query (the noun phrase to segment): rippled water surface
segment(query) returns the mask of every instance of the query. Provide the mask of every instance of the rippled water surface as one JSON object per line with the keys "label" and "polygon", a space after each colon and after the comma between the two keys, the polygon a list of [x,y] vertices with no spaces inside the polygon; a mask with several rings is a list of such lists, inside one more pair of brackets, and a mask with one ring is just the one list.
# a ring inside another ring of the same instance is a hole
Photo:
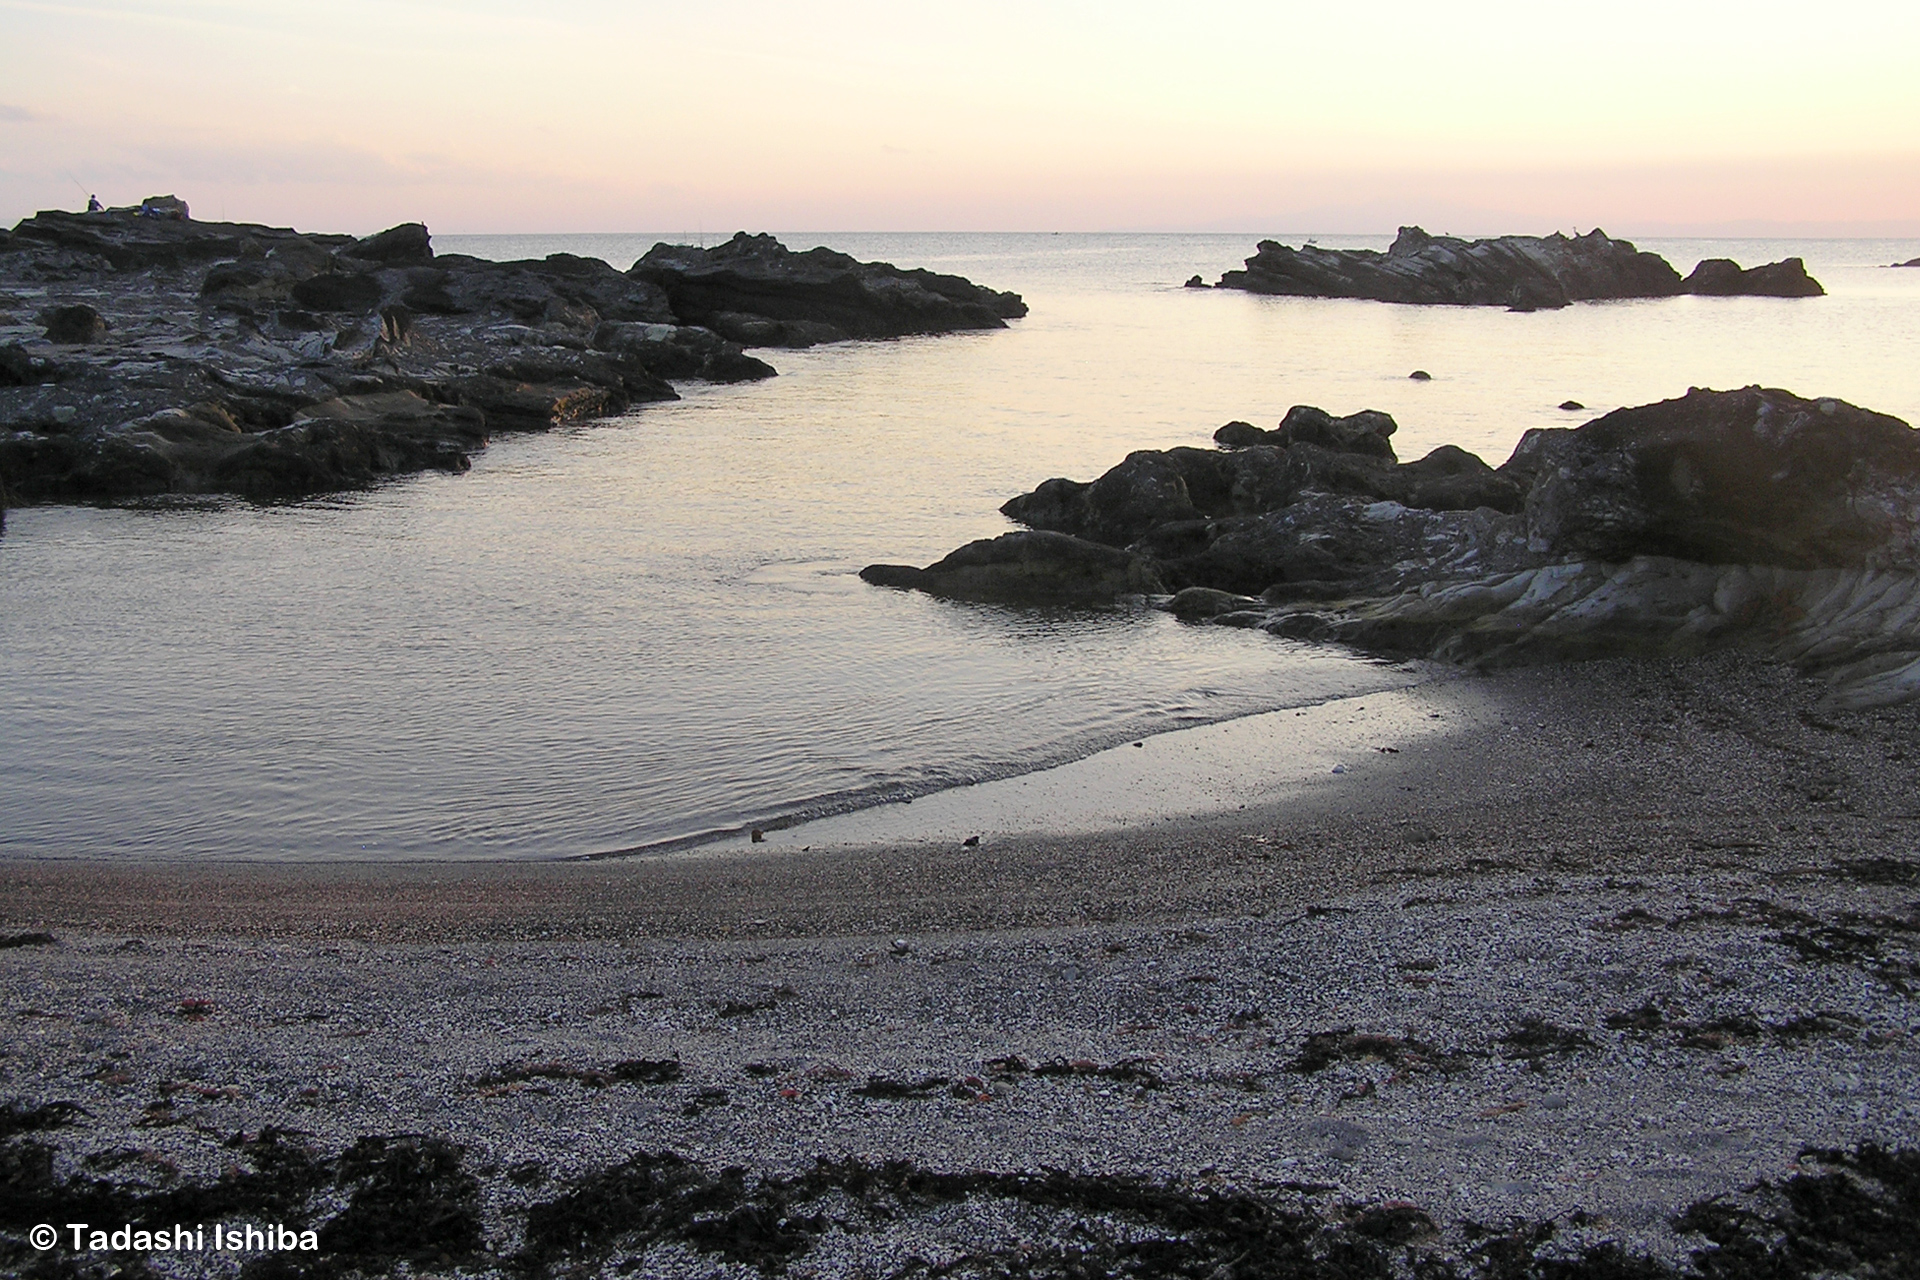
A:
{"label": "rippled water surface", "polygon": [[[1079,614],[950,604],[861,585],[853,573],[871,560],[927,563],[964,541],[1006,530],[997,505],[1052,474],[1091,478],[1136,448],[1202,443],[1229,417],[1270,425],[1293,403],[1393,412],[1403,458],[1457,442],[1498,463],[1526,428],[1584,421],[1553,406],[1570,397],[1598,410],[1753,381],[1843,398],[1920,422],[1920,274],[1877,265],[1920,255],[1918,242],[1647,242],[1685,271],[1702,255],[1759,262],[1797,252],[1831,291],[1825,300],[1673,299],[1529,314],[1255,297],[1178,288],[1194,272],[1212,279],[1251,252],[1253,236],[844,235],[784,238],[947,271],[1026,295],[1033,314],[1004,331],[767,354],[783,376],[755,386],[683,388],[684,400],[548,435],[497,439],[466,476],[427,475],[324,501],[264,509],[227,502],[176,510],[37,508],[11,512],[0,559],[0,851],[35,856],[282,858],[556,857],[616,849],[1005,774],[1078,756],[1132,735],[1404,682],[1404,672],[1261,635],[1186,626],[1147,610]],[[624,267],[660,236],[439,238],[439,248],[496,257],[595,252]]]}

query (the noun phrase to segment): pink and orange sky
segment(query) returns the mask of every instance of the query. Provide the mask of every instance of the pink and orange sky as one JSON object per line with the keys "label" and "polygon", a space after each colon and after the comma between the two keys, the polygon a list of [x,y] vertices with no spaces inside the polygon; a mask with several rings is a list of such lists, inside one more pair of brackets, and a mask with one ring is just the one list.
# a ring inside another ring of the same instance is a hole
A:
{"label": "pink and orange sky", "polygon": [[199,215],[359,232],[418,219],[440,232],[736,229],[1389,231],[1402,222],[1473,234],[1600,227],[1619,234],[1920,235],[1920,4],[1859,0],[1800,3],[1441,4],[1131,3],[822,3],[353,0],[316,4],[222,0],[0,0],[0,222],[41,209],[175,192]]}

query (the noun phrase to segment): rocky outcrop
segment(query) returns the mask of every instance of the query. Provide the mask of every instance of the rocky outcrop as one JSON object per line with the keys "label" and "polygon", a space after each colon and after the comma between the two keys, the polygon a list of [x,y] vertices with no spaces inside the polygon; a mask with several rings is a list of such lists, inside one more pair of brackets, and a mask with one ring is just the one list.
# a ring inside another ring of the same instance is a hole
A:
{"label": "rocky outcrop", "polygon": [[1902,263],[1889,264],[1895,267],[1920,268],[1920,258],[1915,258]]}
{"label": "rocky outcrop", "polygon": [[1685,282],[1665,259],[1596,230],[1582,236],[1510,236],[1472,241],[1431,235],[1416,227],[1402,227],[1389,250],[1328,250],[1309,244],[1297,250],[1270,240],[1261,242],[1243,270],[1224,273],[1218,285],[1262,294],[1331,298],[1350,298],[1412,304],[1505,306],[1522,311],[1563,307],[1575,301],[1663,297],[1684,293],[1757,293],[1772,296],[1811,296],[1823,292],[1797,258],[1744,271],[1724,259],[1702,264]]}
{"label": "rocky outcrop", "polygon": [[[1733,643],[1828,673],[1837,699],[1857,705],[1920,695],[1920,434],[1902,421],[1839,401],[1753,387],[1726,393],[1696,389],[1674,400],[1616,411],[1577,428],[1530,431],[1500,469],[1448,446],[1406,465],[1378,453],[1393,427],[1364,412],[1343,418],[1297,408],[1272,432],[1233,422],[1218,433],[1222,448],[1136,452],[1093,483],[1054,478],[1002,508],[1084,562],[1088,545],[1126,558],[1126,574],[1082,574],[1061,600],[1115,599],[1154,577],[1173,595],[1162,605],[1185,617],[1390,653],[1487,664],[1631,653],[1689,654]],[[994,594],[935,565],[926,571],[873,568],[867,581],[971,599]],[[1045,599],[1043,574],[993,598]]]}
{"label": "rocky outcrop", "polygon": [[1109,603],[1124,595],[1162,592],[1165,586],[1144,557],[1068,535],[1044,531],[1022,531],[967,544],[925,569],[896,565],[871,565],[861,571],[862,579],[874,585],[916,589],[958,600],[1087,604]]}
{"label": "rocky outcrop", "polygon": [[205,401],[148,415],[120,429],[0,436],[0,473],[19,478],[9,487],[18,501],[79,501],[198,492],[230,492],[263,502],[361,486],[385,477],[432,469],[466,471],[469,451],[484,445],[488,437],[486,416],[476,409],[435,404],[409,391],[340,397],[311,406],[286,425],[247,427],[218,402]]}
{"label": "rocky outcrop", "polygon": [[1802,258],[1792,257],[1775,263],[1743,270],[1731,259],[1707,259],[1700,261],[1684,281],[1684,292],[1707,296],[1824,297],[1825,289],[1807,273]]}
{"label": "rocky outcrop", "polygon": [[1691,391],[1680,399],[1615,411],[1577,429],[1535,430],[1524,435],[1506,469],[1529,482],[1526,504],[1529,537],[1558,557],[1614,560],[1650,553],[1716,564],[1761,564],[1792,568],[1920,566],[1920,434],[1900,420],[1832,399],[1806,400],[1781,391],[1752,387],[1732,392]]}
{"label": "rocky outcrop", "polygon": [[[1023,305],[959,278],[859,262],[825,249],[790,255],[768,237],[735,237],[738,251],[658,248],[632,272],[568,253],[510,263],[435,253],[426,226],[408,223],[359,239],[243,224],[191,222],[183,204],[154,198],[148,210],[36,214],[0,241],[0,296],[44,298],[36,326],[0,313],[0,489],[13,501],[94,501],[216,491],[275,501],[425,469],[462,470],[494,432],[541,430],[676,397],[673,380],[737,382],[774,376],[774,368],[705,323],[700,298],[725,293],[724,325],[754,341],[788,343],[1001,325]],[[656,276],[692,300],[681,310]]]}
{"label": "rocky outcrop", "polygon": [[[1175,585],[1199,584],[1255,592],[1286,576],[1278,567],[1303,563],[1291,543],[1277,549],[1272,518],[1314,495],[1348,497],[1431,511],[1468,511],[1484,507],[1509,514],[1521,510],[1525,492],[1515,477],[1495,471],[1466,451],[1446,445],[1413,463],[1398,464],[1388,439],[1396,428],[1391,416],[1372,410],[1338,418],[1310,406],[1295,406],[1272,432],[1237,421],[1215,433],[1221,450],[1187,448],[1136,452],[1090,485],[1058,477],[1004,504],[1001,513],[1023,524],[1115,545],[1152,545]],[[1214,562],[1194,559],[1221,539],[1230,572]],[[1248,549],[1254,543],[1269,549],[1257,556]]]}
{"label": "rocky outcrop", "polygon": [[28,270],[133,272],[151,268],[211,262],[266,252],[285,239],[309,239],[330,249],[351,243],[349,236],[303,236],[294,230],[250,224],[197,222],[188,220],[141,217],[136,210],[116,210],[103,213],[83,214],[58,211],[41,212],[13,227],[6,250],[27,251],[35,256]]}
{"label": "rocky outcrop", "polygon": [[657,245],[634,265],[631,274],[664,290],[676,315],[686,322],[705,326],[745,346],[803,347],[853,338],[873,339],[1005,327],[1006,320],[1026,315],[1027,308],[1018,295],[986,289],[960,277],[919,270],[903,270],[886,263],[863,263],[827,248],[792,252],[771,236],[741,233],[715,248]]}

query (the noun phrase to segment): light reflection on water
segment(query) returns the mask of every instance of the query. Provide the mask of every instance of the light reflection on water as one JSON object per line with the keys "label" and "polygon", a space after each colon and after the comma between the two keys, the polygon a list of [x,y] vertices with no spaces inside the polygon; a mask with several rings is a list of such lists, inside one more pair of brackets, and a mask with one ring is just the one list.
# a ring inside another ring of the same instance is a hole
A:
{"label": "light reflection on water", "polygon": [[[1582,421],[1553,407],[1570,396],[1601,409],[1750,380],[1841,397],[1914,419],[1920,406],[1920,274],[1872,267],[1920,253],[1912,242],[1735,245],[1743,263],[1801,252],[1835,296],[1820,301],[1677,299],[1529,314],[1271,299],[1178,289],[1188,274],[1215,276],[1251,251],[1251,237],[847,237],[831,242],[859,255],[955,271],[1026,294],[1034,313],[1007,331],[768,354],[784,376],[757,386],[702,388],[611,422],[495,442],[466,477],[428,475],[325,501],[264,509],[224,501],[176,511],[37,508],[13,513],[0,547],[0,850],[36,856],[548,858],[618,848],[1002,774],[1075,756],[1140,733],[1380,687],[1407,678],[1350,656],[1132,610],[1093,613],[964,606],[864,586],[852,575],[870,560],[922,562],[1008,527],[995,508],[1051,474],[1091,478],[1133,449],[1203,442],[1231,416],[1271,424],[1292,402],[1393,411],[1403,458],[1457,441],[1498,462],[1526,427]],[[493,256],[591,246],[567,237],[477,245]],[[603,247],[622,266],[653,241]],[[1649,242],[1687,270],[1689,249]]]}

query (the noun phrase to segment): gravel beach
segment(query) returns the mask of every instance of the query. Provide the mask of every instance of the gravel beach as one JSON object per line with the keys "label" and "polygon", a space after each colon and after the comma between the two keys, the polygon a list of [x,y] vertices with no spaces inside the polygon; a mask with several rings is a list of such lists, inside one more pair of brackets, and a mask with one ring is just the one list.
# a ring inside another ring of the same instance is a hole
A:
{"label": "gravel beach", "polygon": [[[771,832],[769,842],[592,862],[465,865],[119,863],[90,858],[0,865],[0,978],[13,1031],[0,1058],[0,1126],[14,1206],[0,1222],[0,1266],[23,1274],[474,1275],[1898,1275],[1915,1267],[1920,861],[1911,770],[1920,710],[1834,711],[1791,670],[1726,656],[1673,663],[1600,663],[1438,679],[1313,713],[1346,728],[1289,760],[1232,732],[1193,741],[1223,780],[1201,813],[1139,807],[1125,829],[1016,835],[984,797],[973,847],[899,813],[894,844],[847,844],[847,831]],[[316,1250],[75,1251],[64,1224],[164,1220],[315,1229]],[[63,1233],[51,1251],[28,1242],[41,1221]]]}

